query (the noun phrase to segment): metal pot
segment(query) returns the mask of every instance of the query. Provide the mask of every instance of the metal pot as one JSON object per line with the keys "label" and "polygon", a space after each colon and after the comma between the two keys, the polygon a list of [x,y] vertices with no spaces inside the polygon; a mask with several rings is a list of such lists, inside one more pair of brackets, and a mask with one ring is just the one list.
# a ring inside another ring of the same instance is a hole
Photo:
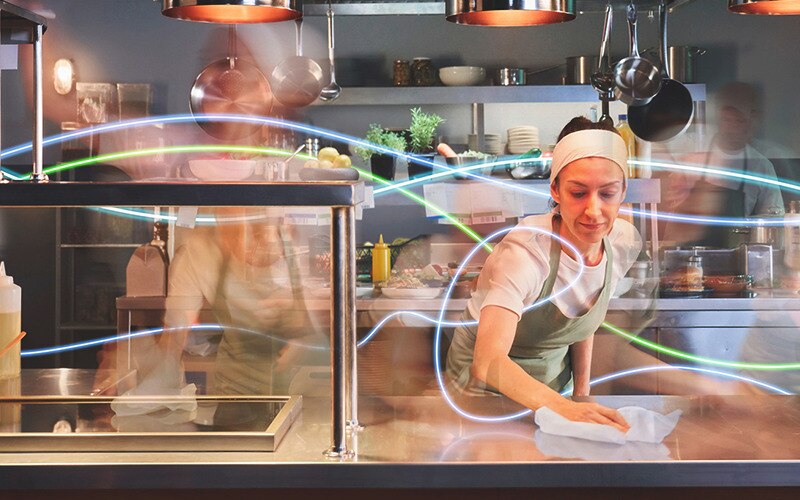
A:
{"label": "metal pot", "polygon": [[520,68],[501,67],[497,71],[495,77],[496,84],[503,86],[522,85],[526,85],[526,69]]}
{"label": "metal pot", "polygon": [[732,237],[734,243],[741,243],[770,245],[774,248],[780,248],[783,246],[784,228],[780,225],[776,225],[758,224],[761,222],[775,219],[769,218],[760,218],[758,219],[750,219],[753,224],[746,227],[731,229]]}
{"label": "metal pot", "polygon": [[696,81],[697,63],[697,57],[705,54],[706,50],[690,46],[670,46],[668,50],[670,73],[671,78],[683,83],[692,83]]}
{"label": "metal pot", "polygon": [[574,56],[566,58],[566,63],[565,84],[570,85],[584,85],[591,84],[591,75],[596,72],[599,65],[599,55],[592,55],[590,56]]}

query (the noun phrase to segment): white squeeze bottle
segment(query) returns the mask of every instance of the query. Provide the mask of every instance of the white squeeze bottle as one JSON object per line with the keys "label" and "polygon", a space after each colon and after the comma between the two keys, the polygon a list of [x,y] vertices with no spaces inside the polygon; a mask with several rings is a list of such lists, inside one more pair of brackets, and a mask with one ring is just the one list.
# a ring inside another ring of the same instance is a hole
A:
{"label": "white squeeze bottle", "polygon": [[[13,282],[13,277],[6,275],[4,262],[0,262],[0,351],[4,351],[6,346],[17,338],[21,331],[21,288]],[[0,357],[0,379],[18,377],[20,373],[20,343],[18,340],[13,347]]]}

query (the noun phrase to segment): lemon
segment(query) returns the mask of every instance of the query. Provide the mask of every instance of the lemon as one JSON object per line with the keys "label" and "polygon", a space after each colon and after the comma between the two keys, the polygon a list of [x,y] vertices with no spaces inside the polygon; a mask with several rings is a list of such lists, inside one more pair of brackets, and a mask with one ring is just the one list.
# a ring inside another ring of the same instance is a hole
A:
{"label": "lemon", "polygon": [[334,166],[332,162],[327,160],[322,160],[317,163],[319,163],[318,167],[321,168],[326,169],[330,169],[334,168]]}
{"label": "lemon", "polygon": [[315,160],[309,160],[304,163],[303,167],[306,168],[318,168],[319,166],[319,161]]}
{"label": "lemon", "polygon": [[350,157],[347,155],[342,154],[337,156],[333,161],[333,166],[336,168],[346,168],[351,166],[352,164]]}
{"label": "lemon", "polygon": [[321,161],[326,160],[332,162],[339,156],[339,152],[335,148],[331,147],[325,147],[320,150],[318,154],[318,159]]}

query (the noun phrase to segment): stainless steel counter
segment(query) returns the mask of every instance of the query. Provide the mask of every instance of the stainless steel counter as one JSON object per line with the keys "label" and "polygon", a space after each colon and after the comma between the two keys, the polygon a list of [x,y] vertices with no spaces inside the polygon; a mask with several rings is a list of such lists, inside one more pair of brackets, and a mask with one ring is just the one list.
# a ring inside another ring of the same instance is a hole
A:
{"label": "stainless steel counter", "polygon": [[[325,398],[304,398],[303,411],[275,453],[227,453],[198,451],[190,453],[0,453],[0,489],[172,488],[353,488],[357,487],[436,488],[548,487],[763,486],[800,486],[800,396],[720,397],[600,396],[597,401],[613,407],[637,405],[664,413],[678,408],[684,412],[675,430],[659,445],[606,445],[541,434],[530,416],[506,423],[476,423],[458,416],[440,396],[361,398],[359,418],[367,427],[350,442],[358,457],[341,463],[323,458],[321,451],[329,441],[330,402]],[[23,393],[48,387],[57,393],[61,387],[73,394],[88,390],[92,372],[54,371],[26,371],[23,377]],[[517,409],[505,399],[491,397],[463,403],[471,410],[488,414],[506,413]]]}

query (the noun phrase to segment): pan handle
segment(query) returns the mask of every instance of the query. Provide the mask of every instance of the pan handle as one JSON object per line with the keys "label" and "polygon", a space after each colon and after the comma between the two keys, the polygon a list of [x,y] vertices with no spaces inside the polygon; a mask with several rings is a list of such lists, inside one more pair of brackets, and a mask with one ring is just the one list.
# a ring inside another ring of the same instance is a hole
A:
{"label": "pan handle", "polygon": [[228,28],[228,58],[231,71],[235,66],[235,61],[237,57],[236,52],[237,41],[236,36],[236,24],[230,24]]}
{"label": "pan handle", "polygon": [[662,64],[663,71],[666,78],[670,78],[671,71],[667,49],[667,12],[665,3],[663,0],[659,2],[659,19],[660,33],[659,54]]}
{"label": "pan handle", "polygon": [[637,13],[635,5],[631,1],[627,8],[627,16],[629,32],[629,45],[631,58],[632,57],[640,58],[640,54],[638,48],[637,17]]}
{"label": "pan handle", "polygon": [[[598,72],[603,72],[604,68],[603,62],[607,52],[610,61],[610,50],[608,49],[610,32],[611,32],[613,20],[613,8],[611,2],[609,1],[606,6],[605,12],[604,27],[601,42]],[[606,68],[610,67],[610,62],[604,67]]]}
{"label": "pan handle", "polygon": [[296,36],[296,54],[299,58],[303,55],[302,40],[302,29],[303,17],[301,16],[295,20]]}

